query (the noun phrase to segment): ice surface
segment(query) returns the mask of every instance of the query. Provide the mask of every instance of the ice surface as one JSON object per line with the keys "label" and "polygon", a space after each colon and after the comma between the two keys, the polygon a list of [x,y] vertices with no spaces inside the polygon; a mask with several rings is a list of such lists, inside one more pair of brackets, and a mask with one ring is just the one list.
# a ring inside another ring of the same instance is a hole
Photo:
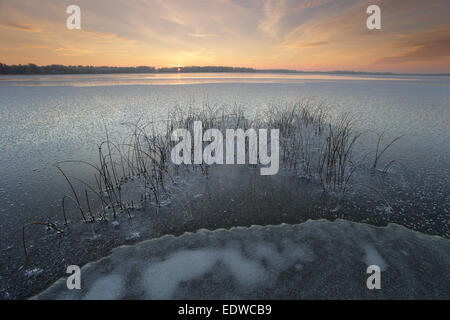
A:
{"label": "ice surface", "polygon": [[[422,231],[444,234],[449,238],[450,190],[450,149],[448,145],[450,134],[449,117],[450,77],[414,77],[414,81],[383,81],[364,81],[306,80],[301,83],[275,81],[271,83],[210,83],[205,84],[142,86],[127,81],[126,85],[118,86],[123,75],[106,75],[102,87],[76,87],[76,83],[83,82],[84,75],[62,77],[54,75],[45,80],[31,76],[25,81],[5,78],[0,84],[0,156],[2,163],[0,167],[1,184],[0,197],[0,260],[4,262],[0,267],[0,287],[8,289],[12,298],[27,296],[43,279],[29,283],[24,272],[14,272],[24,265],[21,232],[16,232],[17,227],[31,221],[61,221],[61,197],[72,193],[64,178],[51,164],[76,158],[96,163],[98,156],[97,144],[104,140],[104,124],[111,130],[111,138],[118,142],[129,135],[129,127],[124,123],[134,123],[139,119],[146,123],[167,117],[167,112],[178,106],[202,105],[206,102],[212,106],[242,106],[249,116],[259,115],[269,106],[306,99],[310,101],[331,103],[337,114],[341,111],[361,115],[361,121],[355,122],[356,130],[364,132],[386,132],[386,141],[399,135],[407,135],[391,147],[383,159],[408,159],[400,163],[408,169],[408,176],[395,175],[395,192],[385,192],[393,209],[390,213],[382,206],[371,215],[378,221],[388,219]],[[65,164],[69,175],[84,180],[92,186],[96,185],[92,172],[80,164]],[[35,226],[27,231],[27,243],[40,242],[42,250],[50,251],[54,244],[42,237],[42,228]],[[379,202],[374,203],[373,184],[367,184],[370,189],[368,198],[362,200],[359,194],[355,194],[356,201],[379,207]],[[372,150],[376,145],[376,135],[367,134],[361,144]],[[69,220],[74,221],[80,218],[76,208],[69,204]],[[45,271],[32,279],[47,278],[49,265],[40,265]],[[266,221],[249,219],[250,223],[280,223],[282,219]],[[367,214],[364,210],[355,208],[354,214]],[[51,268],[55,268],[57,260],[49,259]],[[126,227],[121,220],[119,230]],[[98,80],[86,82],[99,84]]]}
{"label": "ice surface", "polygon": [[385,271],[387,269],[387,265],[376,249],[372,245],[368,244],[363,244],[362,247],[365,253],[364,258],[364,262],[368,265],[366,266],[375,265],[379,266],[381,271]]}
{"label": "ice surface", "polygon": [[[244,298],[249,299],[308,298],[361,298],[365,299],[392,298],[450,298],[450,240],[417,233],[397,225],[391,225],[382,228],[340,220],[335,221],[317,220],[301,224],[245,228],[221,229],[214,231],[201,230],[195,233],[187,233],[179,237],[169,236],[142,242],[136,245],[119,247],[109,256],[83,267],[81,272],[82,290],[67,290],[65,277],[34,298],[41,299],[177,299]],[[381,278],[382,290],[367,290],[367,265],[377,264],[382,271]]]}

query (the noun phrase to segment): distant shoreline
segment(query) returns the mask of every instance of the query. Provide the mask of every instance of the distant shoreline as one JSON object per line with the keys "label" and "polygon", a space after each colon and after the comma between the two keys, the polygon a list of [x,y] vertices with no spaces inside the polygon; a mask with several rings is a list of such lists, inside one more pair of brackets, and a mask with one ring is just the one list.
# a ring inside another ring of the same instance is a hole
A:
{"label": "distant shoreline", "polygon": [[38,66],[34,64],[20,65],[8,65],[0,63],[0,75],[66,75],[89,74],[169,74],[192,73],[242,73],[289,74],[312,74],[335,75],[379,75],[384,76],[388,75],[393,76],[450,76],[450,73],[404,73],[382,72],[352,71],[343,70],[331,71],[307,71],[284,69],[261,69],[218,66],[198,66],[176,67],[158,68],[146,66],[129,67],[93,66],[70,66],[58,65]]}

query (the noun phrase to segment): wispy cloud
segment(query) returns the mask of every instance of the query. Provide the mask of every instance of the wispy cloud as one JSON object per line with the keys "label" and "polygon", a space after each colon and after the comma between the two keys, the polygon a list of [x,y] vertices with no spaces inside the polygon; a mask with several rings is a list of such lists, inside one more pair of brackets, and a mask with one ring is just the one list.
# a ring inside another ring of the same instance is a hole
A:
{"label": "wispy cloud", "polygon": [[450,27],[447,27],[420,34],[414,34],[402,37],[399,41],[395,42],[396,47],[406,48],[401,54],[386,56],[376,60],[374,64],[382,65],[386,65],[410,62],[419,61],[437,60],[450,57]]}
{"label": "wispy cloud", "polygon": [[318,41],[316,42],[297,43],[291,44],[287,44],[283,45],[283,47],[296,49],[301,48],[311,48],[328,45],[332,43],[333,42],[325,41]]}
{"label": "wispy cloud", "polygon": [[189,38],[190,37],[199,38],[206,38],[215,37],[218,35],[214,34],[210,34],[194,33],[188,33]]}
{"label": "wispy cloud", "polygon": [[83,37],[87,37],[88,38],[106,42],[118,41],[127,42],[133,42],[134,40],[130,38],[126,37],[123,37],[111,32],[108,32],[94,31],[82,29],[80,31]]}
{"label": "wispy cloud", "polygon": [[271,36],[278,36],[282,33],[288,33],[306,21],[301,21],[306,17],[302,14],[307,11],[311,12],[315,8],[323,6],[335,0],[265,0],[264,5],[264,14],[258,26],[261,31]]}
{"label": "wispy cloud", "polygon": [[40,30],[41,29],[30,24],[24,24],[13,22],[8,22],[4,23],[0,23],[0,28],[5,28],[20,31],[30,32],[34,33],[42,31]]}
{"label": "wispy cloud", "polygon": [[23,46],[20,48],[25,49],[45,49],[49,48],[48,46],[44,45],[32,45],[28,46]]}

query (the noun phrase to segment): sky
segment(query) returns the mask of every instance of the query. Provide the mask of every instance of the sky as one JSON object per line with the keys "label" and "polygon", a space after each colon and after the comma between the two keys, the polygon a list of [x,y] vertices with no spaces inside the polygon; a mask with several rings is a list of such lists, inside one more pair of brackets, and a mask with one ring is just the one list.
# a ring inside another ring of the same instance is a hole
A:
{"label": "sky", "polygon": [[[56,64],[72,65],[149,66],[161,67],[218,65],[264,69],[290,69],[314,71],[345,70],[383,72],[450,72],[450,0],[267,0],[56,0],[0,0],[0,62],[8,64],[21,64],[34,63],[39,65]],[[369,30],[366,26],[367,6],[377,4],[381,10],[381,30]],[[81,8],[81,30],[70,30],[66,27],[67,7],[74,4]]]}

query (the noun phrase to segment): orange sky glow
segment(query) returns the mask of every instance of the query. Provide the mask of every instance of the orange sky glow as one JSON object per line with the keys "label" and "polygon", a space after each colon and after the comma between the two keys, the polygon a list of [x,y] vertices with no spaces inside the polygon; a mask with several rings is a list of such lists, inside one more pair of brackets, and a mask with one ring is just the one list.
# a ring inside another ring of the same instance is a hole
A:
{"label": "orange sky glow", "polygon": [[[220,65],[263,69],[330,70],[352,70],[402,72],[450,72],[450,0],[374,0],[370,1],[350,0],[132,0],[125,1],[113,0],[0,0],[0,62],[8,64],[39,64],[134,66],[142,65],[159,67]],[[380,5],[382,15],[382,30],[370,30],[366,29],[367,7],[372,4]],[[81,30],[70,30],[66,28],[66,7],[76,3],[81,9]]]}

